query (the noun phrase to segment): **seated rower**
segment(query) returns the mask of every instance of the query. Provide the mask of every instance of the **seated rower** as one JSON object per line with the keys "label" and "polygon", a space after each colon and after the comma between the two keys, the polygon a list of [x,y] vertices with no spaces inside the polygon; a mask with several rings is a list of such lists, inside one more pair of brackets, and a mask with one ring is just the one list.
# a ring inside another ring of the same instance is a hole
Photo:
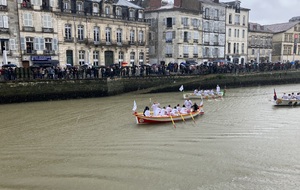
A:
{"label": "seated rower", "polygon": [[181,114],[187,114],[188,112],[186,107],[184,106],[186,105],[183,105],[180,111]]}
{"label": "seated rower", "polygon": [[282,99],[287,100],[288,98],[289,97],[285,94],[287,93],[283,93]]}
{"label": "seated rower", "polygon": [[144,115],[144,116],[148,117],[151,116],[150,110],[148,106],[146,106],[143,113]]}
{"label": "seated rower", "polygon": [[164,106],[160,111],[160,116],[166,116],[167,115],[166,112],[166,108]]}
{"label": "seated rower", "polygon": [[174,116],[178,116],[178,111],[176,105],[172,110],[170,114],[170,115]]}
{"label": "seated rower", "polygon": [[297,93],[296,98],[298,100],[300,100],[300,93]]}
{"label": "seated rower", "polygon": [[198,110],[199,108],[199,107],[195,102],[192,107],[192,112],[194,112]]}

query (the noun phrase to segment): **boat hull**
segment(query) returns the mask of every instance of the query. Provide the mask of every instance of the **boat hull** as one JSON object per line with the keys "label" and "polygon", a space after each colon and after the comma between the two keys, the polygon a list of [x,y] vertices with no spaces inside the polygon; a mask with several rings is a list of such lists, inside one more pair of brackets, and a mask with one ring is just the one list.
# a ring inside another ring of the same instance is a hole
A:
{"label": "boat hull", "polygon": [[134,113],[134,115],[136,119],[137,124],[149,124],[162,123],[171,122],[182,121],[186,120],[193,119],[199,115],[203,115],[204,113],[203,109],[201,109],[194,112],[192,112],[187,114],[183,114],[176,116],[152,116],[148,117],[143,115],[143,113]]}
{"label": "boat hull", "polygon": [[300,100],[293,99],[289,100],[282,99],[278,98],[275,102],[274,100],[274,105],[277,106],[300,106]]}
{"label": "boat hull", "polygon": [[225,93],[221,92],[215,95],[205,95],[201,94],[203,95],[199,95],[192,93],[187,93],[183,94],[183,98],[186,99],[203,99],[201,98],[206,99],[212,99],[221,98],[225,95],[223,94]]}

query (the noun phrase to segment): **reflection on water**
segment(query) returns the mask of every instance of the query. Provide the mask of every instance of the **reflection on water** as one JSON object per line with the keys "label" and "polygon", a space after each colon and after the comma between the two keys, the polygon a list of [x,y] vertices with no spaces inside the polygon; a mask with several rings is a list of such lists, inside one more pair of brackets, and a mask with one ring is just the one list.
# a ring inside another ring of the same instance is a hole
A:
{"label": "reflection on water", "polygon": [[150,105],[150,100],[160,102],[162,106],[183,103],[182,92],[138,95],[134,93],[111,97],[76,100],[27,103],[22,104],[0,105],[1,122],[0,131],[0,189],[34,189],[38,190],[95,189],[119,189],[138,190],[142,189],[169,190],[189,190],[211,189],[215,190],[232,189],[297,189],[300,185],[299,175],[300,171],[300,138],[299,115],[300,107],[289,107],[283,108],[273,107],[271,103],[274,87],[279,97],[283,92],[290,92],[296,89],[300,89],[300,85],[277,86],[228,89],[224,99],[204,100],[205,115],[195,118],[196,122],[190,121],[175,123],[178,128],[174,129],[172,123],[153,125],[136,125],[132,112],[133,100],[137,102],[138,110],[142,111],[145,105]]}

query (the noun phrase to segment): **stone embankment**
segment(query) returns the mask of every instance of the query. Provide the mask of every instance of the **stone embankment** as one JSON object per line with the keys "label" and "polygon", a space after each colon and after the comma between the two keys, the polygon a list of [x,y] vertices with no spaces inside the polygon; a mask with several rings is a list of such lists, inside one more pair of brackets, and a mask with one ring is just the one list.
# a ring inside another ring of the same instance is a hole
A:
{"label": "stone embankment", "polygon": [[290,71],[288,72],[275,72],[261,73],[239,74],[198,75],[184,76],[170,75],[172,76],[160,76],[138,77],[107,79],[95,79],[73,80],[42,80],[20,81],[4,81],[0,82],[0,104],[23,102],[42,101],[96,97],[103,97],[136,91],[140,93],[176,92],[182,84],[184,85],[185,91],[191,91],[197,88],[206,89],[215,88],[217,84],[222,87],[232,88],[241,87],[261,85],[289,84],[294,83],[300,83],[300,71]]}

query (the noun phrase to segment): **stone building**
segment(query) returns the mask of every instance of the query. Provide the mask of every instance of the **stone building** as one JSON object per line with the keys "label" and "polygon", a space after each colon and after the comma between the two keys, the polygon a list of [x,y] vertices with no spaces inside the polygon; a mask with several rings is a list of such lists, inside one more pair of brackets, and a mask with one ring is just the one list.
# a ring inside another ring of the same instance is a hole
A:
{"label": "stone building", "polygon": [[56,5],[54,0],[30,0],[19,0],[18,3],[19,27],[20,33],[21,67],[28,67],[34,65],[50,65],[58,65],[59,61],[58,60],[59,53],[58,44],[58,33],[57,26],[58,22],[55,13],[55,5]]}
{"label": "stone building", "polygon": [[297,60],[300,60],[300,47],[299,43],[300,31],[300,19],[297,18],[299,17],[293,17],[289,22],[269,25],[265,25],[265,27],[273,32],[273,42],[272,61],[275,62],[283,62],[281,63],[289,62],[293,62]]}
{"label": "stone building", "polygon": [[80,0],[76,1],[70,0],[19,0],[18,6],[19,10],[20,35],[22,54],[22,62],[23,66],[30,66],[34,64],[48,64],[57,65],[64,67],[68,64],[74,66],[84,65],[107,66],[114,64],[121,64],[129,66],[146,64],[148,61],[148,50],[146,42],[149,27],[144,18],[144,12],[143,8],[125,0],[114,1],[110,0]]}
{"label": "stone building", "polygon": [[19,67],[20,57],[20,52],[18,44],[19,44],[19,28],[18,17],[15,15],[18,15],[17,6],[16,7],[17,3],[15,0],[4,0],[0,1],[0,66],[4,65],[5,64],[15,64]]}
{"label": "stone building", "polygon": [[209,61],[216,61],[224,59],[225,54],[225,5],[216,0],[174,0],[174,4],[170,4],[162,6],[160,0],[150,0],[148,9],[145,15],[150,24],[149,53],[150,63],[171,62],[177,62],[177,63],[189,61],[201,63]]}
{"label": "stone building", "polygon": [[249,22],[248,27],[248,62],[255,63],[272,62],[272,47],[273,49],[272,43],[273,35],[272,31],[268,30],[265,26],[254,23]]}
{"label": "stone building", "polygon": [[226,53],[225,51],[227,61],[230,62],[237,64],[244,64],[248,61],[247,58],[248,51],[247,53],[248,37],[248,31],[249,13],[250,9],[240,7],[241,2],[239,1],[233,1],[224,3],[226,6],[226,18],[227,16],[226,25]]}
{"label": "stone building", "polygon": [[201,4],[202,21],[203,41],[202,40],[203,45],[202,49],[203,53],[203,62],[209,61],[210,62],[223,62],[225,57],[225,53],[226,31],[225,29],[226,25],[226,12],[225,5],[217,0],[200,0]]}

